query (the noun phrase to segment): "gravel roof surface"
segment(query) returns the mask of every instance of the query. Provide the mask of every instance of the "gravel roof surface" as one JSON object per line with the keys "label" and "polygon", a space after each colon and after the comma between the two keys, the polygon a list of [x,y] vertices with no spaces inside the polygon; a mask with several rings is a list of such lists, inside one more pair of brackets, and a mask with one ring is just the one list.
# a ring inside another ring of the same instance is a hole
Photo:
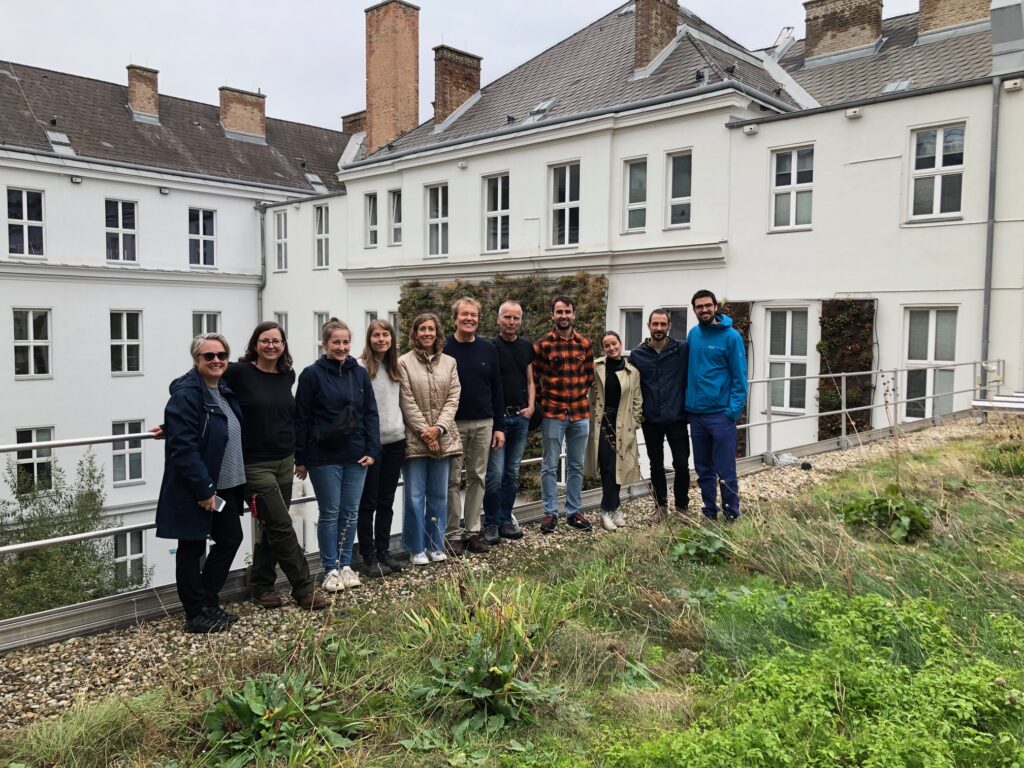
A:
{"label": "gravel roof surface", "polygon": [[[205,679],[211,665],[230,665],[248,657],[254,657],[300,633],[308,624],[330,621],[332,616],[358,609],[372,610],[375,604],[406,599],[454,567],[448,563],[406,569],[402,574],[375,580],[365,579],[362,587],[337,593],[329,610],[312,614],[290,607],[269,611],[247,602],[230,606],[242,619],[228,632],[210,636],[187,634],[182,629],[182,617],[165,618],[135,627],[11,652],[0,658],[0,733],[39,719],[56,716],[77,702],[95,701],[112,696],[133,697],[153,687]],[[651,503],[646,498],[623,506],[630,527],[624,532],[605,532],[597,525],[592,533],[581,533],[561,524],[555,534],[543,537],[535,525],[526,526],[526,536],[517,542],[506,542],[488,554],[466,561],[474,571],[486,573],[524,573],[542,557],[557,556],[560,550],[575,551],[589,537],[627,535],[650,525]],[[742,479],[742,492],[747,513],[756,512],[758,501],[776,500],[794,495],[807,486],[824,482],[850,467],[887,458],[892,448],[891,438],[843,452],[838,451],[807,458],[812,465],[811,471],[800,470],[799,464],[758,470]],[[993,428],[965,420],[903,436],[904,450],[918,450],[954,440],[981,436]]]}

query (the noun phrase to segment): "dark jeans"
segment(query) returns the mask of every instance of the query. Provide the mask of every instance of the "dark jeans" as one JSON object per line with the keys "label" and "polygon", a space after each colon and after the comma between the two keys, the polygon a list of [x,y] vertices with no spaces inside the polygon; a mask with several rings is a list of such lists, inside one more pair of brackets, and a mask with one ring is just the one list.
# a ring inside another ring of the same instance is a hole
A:
{"label": "dark jeans", "polygon": [[393,513],[393,504],[405,454],[405,440],[395,442],[383,445],[381,456],[368,469],[359,506],[357,528],[359,550],[364,560],[378,552],[389,552]]}
{"label": "dark jeans", "polygon": [[299,599],[314,590],[314,584],[304,552],[299,544],[289,512],[294,470],[293,455],[280,460],[245,464],[246,480],[246,498],[256,517],[256,530],[250,573],[250,586],[255,596],[274,591],[276,576],[275,566],[279,564],[290,583],[293,597]]}
{"label": "dark jeans", "polygon": [[650,468],[650,479],[656,502],[660,507],[667,507],[667,481],[664,463],[664,440],[668,440],[674,472],[674,502],[676,509],[682,510],[688,507],[689,471],[690,448],[686,422],[680,421],[665,424],[661,423],[643,422],[642,427]]}
{"label": "dark jeans", "polygon": [[[219,593],[225,582],[235,555],[242,542],[242,529],[240,521],[243,501],[243,485],[228,489],[219,489],[216,493],[228,502],[223,512],[213,512],[210,537],[214,542],[206,554],[207,540],[178,540],[176,552],[176,588],[187,618],[192,618],[200,614],[204,607],[216,607],[219,603]],[[206,553],[205,563],[201,560]]]}
{"label": "dark jeans", "polygon": [[737,517],[740,513],[739,487],[736,472],[737,425],[722,413],[712,414],[691,414],[690,421],[693,443],[693,454],[705,515],[716,517],[718,509],[716,495],[720,485],[723,510],[727,517]]}
{"label": "dark jeans", "polygon": [[602,487],[602,498],[600,507],[603,512],[615,512],[620,507],[620,486],[616,481],[616,448],[615,415],[607,413],[602,416],[598,446],[598,462]]}
{"label": "dark jeans", "polygon": [[529,420],[521,415],[516,414],[504,416],[505,436],[505,445],[500,449],[491,451],[487,470],[485,492],[483,504],[484,518],[484,525],[499,525],[511,522],[513,509],[518,491],[520,467],[528,436]]}

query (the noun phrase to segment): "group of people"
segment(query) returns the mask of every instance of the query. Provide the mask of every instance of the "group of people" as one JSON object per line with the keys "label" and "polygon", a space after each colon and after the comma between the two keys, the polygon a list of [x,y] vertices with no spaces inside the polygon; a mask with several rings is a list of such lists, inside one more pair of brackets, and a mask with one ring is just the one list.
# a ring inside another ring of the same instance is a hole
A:
{"label": "group of people", "polygon": [[360,359],[351,357],[351,330],[335,317],[322,326],[323,355],[296,378],[284,329],[272,321],[258,324],[238,362],[230,362],[228,340],[216,333],[198,335],[191,343],[192,369],[172,383],[161,434],[166,440],[165,470],[157,510],[157,536],[176,539],[176,583],[189,632],[219,632],[238,619],[220,605],[219,596],[242,538],[241,515],[246,504],[257,521],[250,578],[254,601],[268,609],[286,603],[274,589],[278,564],[289,580],[293,599],[304,609],[319,610],[327,604],[311,573],[289,516],[293,475],[311,481],[319,508],[317,533],[325,593],[361,585],[352,560],[357,537],[363,576],[381,577],[404,568],[390,553],[393,505],[400,476],[404,485],[402,542],[415,566],[469,553],[484,553],[503,540],[524,536],[513,514],[522,458],[531,421],[540,424],[543,448],[541,482],[544,513],[540,531],[551,534],[558,525],[557,473],[564,444],[566,464],[565,517],[569,526],[588,531],[592,526],[581,511],[584,474],[602,479],[601,523],[609,531],[627,524],[620,509],[620,486],[641,481],[636,430],[644,430],[657,518],[665,517],[668,502],[663,442],[668,441],[675,473],[674,505],[684,513],[688,505],[689,423],[705,516],[716,517],[719,485],[725,518],[734,520],[740,512],[735,466],[736,422],[747,398],[744,343],[710,291],[698,291],[691,300],[698,321],[685,342],[672,338],[670,312],[654,309],[648,320],[649,338],[625,358],[620,335],[608,330],[600,340],[604,355],[595,361],[591,342],[575,330],[575,302],[558,295],[551,303],[552,330],[533,344],[520,335],[524,311],[518,301],[505,301],[498,310],[498,335],[489,340],[478,336],[481,303],[466,295],[452,304],[453,333],[445,338],[441,318],[430,312],[415,317],[409,333],[410,351],[399,357],[394,328],[382,319],[370,323]]}

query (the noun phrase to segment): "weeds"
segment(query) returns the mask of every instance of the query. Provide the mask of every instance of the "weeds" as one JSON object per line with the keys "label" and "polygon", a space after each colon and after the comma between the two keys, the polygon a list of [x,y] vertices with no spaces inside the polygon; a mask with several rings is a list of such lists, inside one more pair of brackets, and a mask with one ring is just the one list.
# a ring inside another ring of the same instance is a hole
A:
{"label": "weeds", "polygon": [[853,526],[868,526],[886,532],[891,539],[900,543],[910,543],[921,538],[931,532],[933,513],[930,503],[920,501],[909,496],[896,484],[891,484],[879,495],[855,498],[841,503],[839,509],[840,513],[847,524]]}

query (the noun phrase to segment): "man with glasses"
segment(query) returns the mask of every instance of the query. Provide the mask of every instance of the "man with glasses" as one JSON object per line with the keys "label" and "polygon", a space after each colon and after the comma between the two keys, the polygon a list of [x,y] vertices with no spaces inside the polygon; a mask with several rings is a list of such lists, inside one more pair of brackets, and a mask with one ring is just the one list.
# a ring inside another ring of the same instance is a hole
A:
{"label": "man with glasses", "polygon": [[698,290],[691,301],[698,323],[688,334],[689,360],[685,405],[690,425],[694,463],[703,503],[703,515],[716,520],[718,512],[717,495],[720,485],[723,513],[728,521],[733,521],[740,515],[740,501],[736,469],[737,423],[747,399],[746,354],[742,337],[732,326],[732,319],[718,312],[718,301],[710,290]]}

